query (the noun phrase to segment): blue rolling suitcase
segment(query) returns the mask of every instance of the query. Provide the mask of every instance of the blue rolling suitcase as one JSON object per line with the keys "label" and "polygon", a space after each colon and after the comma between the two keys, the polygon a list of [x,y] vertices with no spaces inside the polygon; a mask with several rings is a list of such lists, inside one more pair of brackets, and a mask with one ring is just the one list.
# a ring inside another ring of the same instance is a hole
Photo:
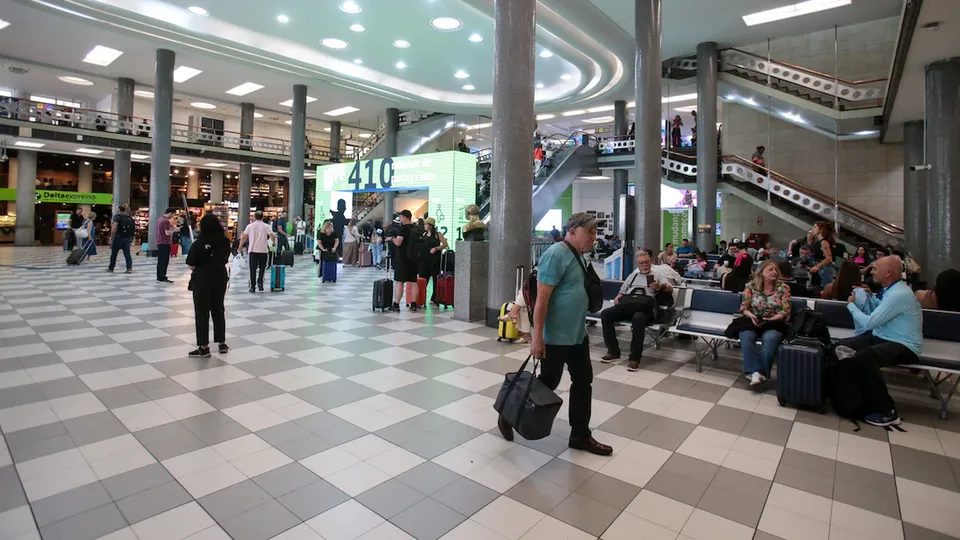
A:
{"label": "blue rolling suitcase", "polygon": [[270,288],[271,292],[276,291],[285,291],[285,274],[286,266],[275,265],[270,268]]}
{"label": "blue rolling suitcase", "polygon": [[825,390],[826,350],[819,340],[801,338],[781,345],[779,349],[776,363],[777,367],[777,394],[779,405],[784,406],[790,404],[810,408],[820,413],[824,412]]}
{"label": "blue rolling suitcase", "polygon": [[321,261],[321,282],[337,282],[337,269],[338,263],[334,261]]}

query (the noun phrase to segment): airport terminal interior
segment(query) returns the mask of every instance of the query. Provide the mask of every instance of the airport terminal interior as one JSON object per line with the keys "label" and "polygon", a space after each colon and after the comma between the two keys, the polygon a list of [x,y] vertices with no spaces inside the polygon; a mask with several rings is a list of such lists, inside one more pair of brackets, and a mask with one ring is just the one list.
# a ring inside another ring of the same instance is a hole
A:
{"label": "airport terminal interior", "polygon": [[953,0],[204,0],[0,0],[0,540],[640,540],[933,540],[960,538],[960,63],[960,11]]}

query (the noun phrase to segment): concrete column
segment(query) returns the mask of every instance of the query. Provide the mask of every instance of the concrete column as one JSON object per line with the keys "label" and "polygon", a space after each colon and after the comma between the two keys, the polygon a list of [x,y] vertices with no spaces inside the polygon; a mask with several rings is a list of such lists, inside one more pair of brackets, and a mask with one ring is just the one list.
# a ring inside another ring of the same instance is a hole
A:
{"label": "concrete column", "polygon": [[[904,187],[903,213],[904,219],[904,249],[911,254],[927,274],[927,234],[928,221],[927,210],[927,179],[928,172],[924,170],[911,170],[911,166],[920,166],[925,164],[924,155],[924,121],[920,120],[904,123],[903,157]],[[928,279],[936,276],[927,275]]]}
{"label": "concrete column", "polygon": [[187,188],[186,195],[188,199],[196,199],[200,198],[200,187],[199,172],[195,170],[193,174],[189,174],[189,170],[187,177]]}
{"label": "concrete column", "polygon": [[303,214],[304,172],[305,148],[306,107],[307,89],[306,85],[294,85],[293,92],[293,108],[291,132],[291,147],[289,189],[285,196],[288,214],[294,216]]}
{"label": "concrete column", "polygon": [[[397,108],[388,108],[386,111],[386,116],[384,141],[387,157],[396,157],[398,153],[399,112]],[[391,220],[395,210],[394,203],[396,192],[392,191],[384,192],[384,227]]]}
{"label": "concrete column", "polygon": [[[620,236],[623,241],[626,228],[625,221],[626,196],[627,194],[628,176],[628,170],[624,169],[614,169],[613,198],[613,235]],[[626,101],[619,100],[614,102],[614,134],[617,138],[625,136],[628,131],[628,119]]]}
{"label": "concrete column", "polygon": [[224,175],[222,171],[212,171],[211,175],[210,192],[209,202],[214,203],[221,203],[223,199],[223,187]]}
{"label": "concrete column", "polygon": [[515,296],[516,268],[522,265],[530,272],[530,258],[532,203],[530,185],[526,180],[533,177],[530,131],[535,124],[534,107],[535,23],[536,0],[496,1],[494,6],[495,50],[494,67],[492,169],[489,230],[490,246],[486,324],[492,327],[496,325],[499,308],[504,299]]}
{"label": "concrete column", "polygon": [[635,241],[639,248],[658,249],[662,238],[660,233],[661,219],[660,201],[661,183],[661,166],[660,129],[662,69],[661,54],[661,0],[635,0],[635,34],[637,47],[635,61],[636,142],[635,161],[635,202],[636,206]]}
{"label": "concrete column", "polygon": [[960,175],[960,154],[956,153],[960,145],[960,58],[953,58],[930,63],[926,68],[925,97],[927,163],[932,167],[927,173],[927,218],[930,225],[926,241],[930,248],[927,253],[928,268],[924,273],[931,284],[940,271],[951,268],[960,268],[960,185],[956,180]]}
{"label": "concrete column", "polygon": [[153,135],[152,140],[149,221],[148,235],[149,241],[148,249],[152,253],[156,248],[156,223],[169,205],[170,193],[170,161],[172,129],[173,83],[173,72],[175,64],[175,52],[159,48],[156,53],[156,65],[154,91]]}
{"label": "concrete column", "polygon": [[33,246],[35,242],[35,216],[36,194],[37,162],[37,153],[33,151],[19,150],[18,155],[16,205],[15,246]]}
{"label": "concrete column", "polygon": [[[718,135],[716,126],[718,114],[718,48],[715,42],[707,42],[697,45],[697,90],[698,94],[697,113],[697,183],[698,205],[696,209],[695,235],[698,248],[709,253],[716,247],[716,201],[718,174]],[[701,226],[709,226],[708,230],[700,231]]]}
{"label": "concrete column", "polygon": [[[238,209],[237,234],[241,233],[249,223],[251,206],[252,166],[250,163],[244,163],[239,165],[238,186]],[[254,129],[254,105],[251,103],[241,103],[241,134],[245,136],[252,136]]]}
{"label": "concrete column", "polygon": [[341,121],[332,121],[330,124],[330,145],[329,149],[332,162],[340,162],[341,133]]}
{"label": "concrete column", "polygon": [[[131,158],[131,150],[116,150],[115,154],[112,177],[113,201],[113,210],[116,214],[118,205],[130,202]],[[117,111],[123,121],[133,122],[134,95],[135,81],[129,78],[118,78]],[[135,128],[130,131],[135,134]]]}
{"label": "concrete column", "polygon": [[[93,188],[93,172],[92,163],[88,161],[80,161],[78,169],[78,183],[77,192],[92,192]],[[91,205],[81,205],[84,215],[85,215],[91,211]]]}

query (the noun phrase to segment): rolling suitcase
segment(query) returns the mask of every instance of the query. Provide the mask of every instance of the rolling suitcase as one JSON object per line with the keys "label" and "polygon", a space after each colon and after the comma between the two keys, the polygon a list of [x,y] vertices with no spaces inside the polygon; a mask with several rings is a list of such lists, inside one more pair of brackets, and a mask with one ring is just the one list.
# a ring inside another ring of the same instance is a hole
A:
{"label": "rolling suitcase", "polygon": [[437,289],[434,295],[438,304],[448,307],[454,305],[454,296],[455,278],[452,272],[448,271],[446,266],[447,260],[447,252],[441,258],[441,274],[436,278],[435,285]]}
{"label": "rolling suitcase", "polygon": [[[511,342],[519,337],[519,332],[515,323],[509,320],[500,320],[498,323],[498,342],[505,340]],[[514,301],[509,301],[502,304],[499,314],[501,318],[508,314],[515,303]],[[516,289],[519,291],[523,283],[523,266],[517,266]]]}
{"label": "rolling suitcase", "polygon": [[368,267],[373,266],[372,252],[368,250],[362,250],[359,254],[359,265],[362,267]]}
{"label": "rolling suitcase", "polygon": [[320,266],[320,272],[321,282],[337,282],[337,269],[338,263],[334,261],[321,261]]}
{"label": "rolling suitcase", "polygon": [[170,256],[172,257],[176,257],[178,256],[179,248],[180,247],[179,243],[171,243],[170,246]]}
{"label": "rolling suitcase", "polygon": [[298,236],[294,243],[294,254],[298,255],[302,255],[304,253],[305,247],[304,237]]}
{"label": "rolling suitcase", "polygon": [[[387,277],[383,278],[385,279],[375,280],[373,287],[372,307],[373,311],[379,310],[383,311],[391,307],[393,302],[393,281]],[[387,259],[387,275],[389,277],[389,259]]]}
{"label": "rolling suitcase", "polygon": [[87,248],[77,248],[70,252],[65,262],[69,265],[77,265],[81,264],[87,253]]}
{"label": "rolling suitcase", "polygon": [[285,291],[285,266],[275,265],[270,268],[270,291]]}
{"label": "rolling suitcase", "polygon": [[819,340],[799,338],[780,346],[777,358],[777,397],[780,405],[792,404],[810,408],[820,413],[824,413],[826,354],[826,350]]}
{"label": "rolling suitcase", "polygon": [[285,250],[278,252],[276,265],[291,266],[291,268],[294,264],[294,252],[290,250]]}
{"label": "rolling suitcase", "polygon": [[[417,306],[422,307],[426,305],[427,291],[427,280],[419,276],[417,280],[418,290],[418,294],[417,298],[413,299]],[[410,301],[412,296],[412,283],[407,283],[405,294],[408,301]]]}

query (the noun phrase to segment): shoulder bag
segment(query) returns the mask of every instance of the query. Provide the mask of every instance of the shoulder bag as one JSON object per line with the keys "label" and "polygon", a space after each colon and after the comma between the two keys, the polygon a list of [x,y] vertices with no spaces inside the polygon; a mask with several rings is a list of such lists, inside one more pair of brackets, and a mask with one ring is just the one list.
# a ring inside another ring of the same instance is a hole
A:
{"label": "shoulder bag", "polygon": [[588,313],[597,313],[602,309],[603,305],[602,281],[591,266],[586,263],[578,252],[568,241],[564,240],[564,242],[573,254],[579,267],[584,274],[584,285],[588,299]]}
{"label": "shoulder bag", "polygon": [[536,377],[536,371],[540,361],[534,360],[533,371],[526,371],[525,368],[532,358],[530,354],[517,372],[507,374],[494,404],[494,409],[523,437],[528,440],[537,440],[547,437],[550,433],[555,419],[563,403],[562,399],[552,390]]}

